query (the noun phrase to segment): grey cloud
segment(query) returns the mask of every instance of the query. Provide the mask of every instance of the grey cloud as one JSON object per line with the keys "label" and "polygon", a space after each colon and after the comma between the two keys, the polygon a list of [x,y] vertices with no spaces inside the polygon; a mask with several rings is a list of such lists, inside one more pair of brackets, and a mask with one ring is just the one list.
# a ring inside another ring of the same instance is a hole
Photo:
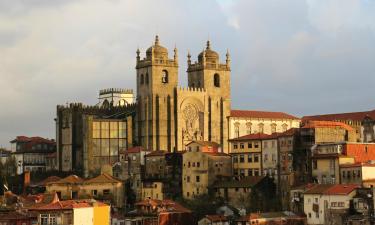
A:
{"label": "grey cloud", "polygon": [[0,1],[0,88],[3,93],[0,97],[1,108],[0,113],[0,144],[4,145],[16,135],[39,135],[54,138],[55,105],[75,101],[81,101],[88,104],[96,104],[98,89],[112,87],[135,88],[135,49],[140,46],[142,53],[153,43],[154,34],[159,34],[162,44],[170,49],[170,55],[174,46],[179,47],[180,79],[183,86],[186,82],[186,56],[189,49],[195,61],[208,37],[223,60],[228,47],[232,58],[232,108],[278,110],[302,115],[306,114],[366,110],[374,107],[373,88],[375,81],[373,60],[375,55],[374,32],[375,17],[369,9],[375,5],[360,1],[355,7],[340,1],[341,7],[335,8],[336,1],[287,0],[283,1],[246,0],[220,1],[180,1],[170,0],[158,1],[106,0],[80,1]]}

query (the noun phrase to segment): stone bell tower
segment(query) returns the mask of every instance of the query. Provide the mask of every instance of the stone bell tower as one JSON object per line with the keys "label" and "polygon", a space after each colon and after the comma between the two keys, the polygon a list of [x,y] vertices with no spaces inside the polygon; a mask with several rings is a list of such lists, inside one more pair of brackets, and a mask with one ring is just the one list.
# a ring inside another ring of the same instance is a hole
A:
{"label": "stone bell tower", "polygon": [[171,59],[168,58],[168,50],[164,47],[160,45],[158,36],[156,36],[154,44],[147,49],[145,58],[141,59],[139,48],[137,51],[136,63],[137,79],[137,98],[138,106],[137,121],[138,129],[137,133],[139,145],[151,150],[162,150],[173,151],[175,136],[175,114],[174,110],[175,106],[175,90],[178,84],[178,57],[176,47],[174,50],[174,57]]}
{"label": "stone bell tower", "polygon": [[230,56],[228,52],[226,54],[226,59],[225,63],[220,63],[218,53],[211,49],[211,45],[208,40],[206,47],[198,56],[198,62],[192,63],[190,54],[188,54],[188,85],[192,88],[201,88],[205,90],[206,94],[206,98],[205,107],[207,115],[207,122],[205,122],[207,131],[207,137],[204,138],[208,141],[212,141],[220,143],[225,152],[228,148],[228,117],[230,116],[231,102],[230,75]]}

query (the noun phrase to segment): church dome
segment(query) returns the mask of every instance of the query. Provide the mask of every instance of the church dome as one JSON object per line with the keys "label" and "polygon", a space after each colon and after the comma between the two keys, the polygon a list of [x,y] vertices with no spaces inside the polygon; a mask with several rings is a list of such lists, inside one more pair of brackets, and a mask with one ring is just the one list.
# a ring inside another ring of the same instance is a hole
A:
{"label": "church dome", "polygon": [[211,49],[210,45],[210,41],[207,41],[207,45],[205,50],[201,52],[198,56],[198,61],[201,62],[203,61],[203,55],[205,54],[207,63],[208,62],[215,63],[217,62],[219,58],[219,54],[215,51]]}
{"label": "church dome", "polygon": [[151,58],[152,54],[154,54],[154,58],[168,58],[168,52],[167,48],[164,47],[159,44],[159,39],[158,35],[156,35],[155,40],[155,44],[150,47],[146,50],[146,54],[147,58]]}

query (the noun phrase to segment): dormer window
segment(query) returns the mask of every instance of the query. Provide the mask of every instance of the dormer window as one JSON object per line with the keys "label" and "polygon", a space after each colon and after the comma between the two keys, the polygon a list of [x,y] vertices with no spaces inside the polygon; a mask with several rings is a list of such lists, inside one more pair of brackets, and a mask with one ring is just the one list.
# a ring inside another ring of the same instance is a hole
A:
{"label": "dormer window", "polygon": [[162,83],[168,83],[168,71],[164,70],[162,72]]}

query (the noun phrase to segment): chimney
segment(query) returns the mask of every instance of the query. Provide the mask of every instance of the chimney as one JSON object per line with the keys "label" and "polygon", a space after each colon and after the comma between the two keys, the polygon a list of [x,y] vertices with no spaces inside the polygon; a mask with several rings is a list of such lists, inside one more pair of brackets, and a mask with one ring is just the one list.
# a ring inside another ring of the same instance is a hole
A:
{"label": "chimney", "polygon": [[24,175],[23,180],[24,181],[23,184],[23,192],[26,193],[26,189],[30,184],[30,171],[24,171]]}

